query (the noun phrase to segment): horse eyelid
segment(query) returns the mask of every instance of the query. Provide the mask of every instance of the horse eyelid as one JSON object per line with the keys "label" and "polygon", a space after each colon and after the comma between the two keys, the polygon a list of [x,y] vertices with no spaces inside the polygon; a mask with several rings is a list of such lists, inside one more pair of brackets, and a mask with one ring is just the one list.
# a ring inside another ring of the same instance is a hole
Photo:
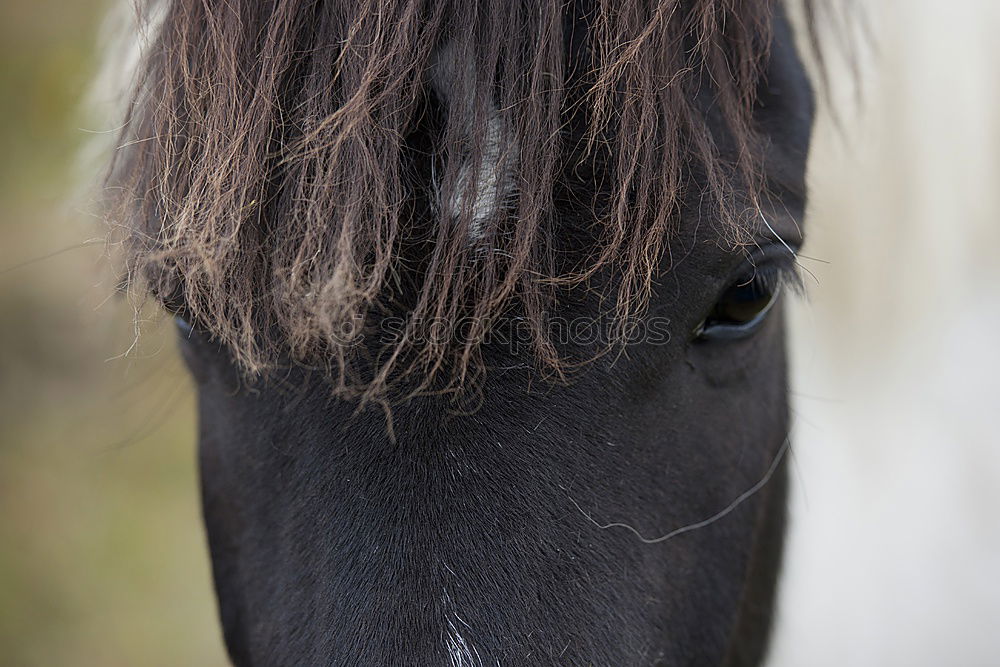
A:
{"label": "horse eyelid", "polygon": [[[758,281],[768,289],[776,292],[787,288],[797,295],[805,293],[805,285],[802,268],[797,259],[797,254],[790,254],[786,246],[773,243],[762,246],[759,251],[748,256],[739,281]],[[797,253],[798,247],[792,249]]]}
{"label": "horse eyelid", "polygon": [[790,258],[786,260],[775,260],[769,261],[765,264],[753,267],[748,279],[760,284],[766,289],[776,293],[780,291],[789,290],[797,295],[801,295],[805,290],[805,285],[801,269],[794,259]]}

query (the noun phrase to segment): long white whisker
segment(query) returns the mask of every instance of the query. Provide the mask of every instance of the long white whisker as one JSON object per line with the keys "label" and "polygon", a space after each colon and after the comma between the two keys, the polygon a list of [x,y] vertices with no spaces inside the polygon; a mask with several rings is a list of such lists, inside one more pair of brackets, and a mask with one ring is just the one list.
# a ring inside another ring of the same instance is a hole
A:
{"label": "long white whisker", "polygon": [[703,528],[725,517],[758,492],[769,482],[790,446],[790,439],[786,438],[764,476],[755,484],[739,496],[724,509],[704,520],[681,527],[655,538],[647,538],[631,525],[620,522],[613,522],[605,524],[599,523],[581,507],[574,499],[569,498],[577,508],[589,521],[602,530],[613,528],[623,528],[631,532],[644,544],[658,544],[688,532]]}

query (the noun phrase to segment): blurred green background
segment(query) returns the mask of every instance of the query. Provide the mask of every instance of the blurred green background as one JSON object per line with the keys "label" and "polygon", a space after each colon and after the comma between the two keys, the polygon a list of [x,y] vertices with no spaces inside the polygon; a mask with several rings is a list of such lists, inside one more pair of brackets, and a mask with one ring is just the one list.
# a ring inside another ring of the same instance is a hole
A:
{"label": "blurred green background", "polygon": [[91,87],[107,2],[94,0],[5,0],[0,6],[0,293],[0,613],[0,663],[11,666],[226,665],[217,622],[198,504],[192,393],[169,336],[169,326],[145,326],[140,346],[132,350],[132,308],[113,292],[113,275],[103,260],[102,230],[86,195],[75,195],[95,171],[80,161],[87,143],[114,127],[114,118],[87,118],[80,108]]}

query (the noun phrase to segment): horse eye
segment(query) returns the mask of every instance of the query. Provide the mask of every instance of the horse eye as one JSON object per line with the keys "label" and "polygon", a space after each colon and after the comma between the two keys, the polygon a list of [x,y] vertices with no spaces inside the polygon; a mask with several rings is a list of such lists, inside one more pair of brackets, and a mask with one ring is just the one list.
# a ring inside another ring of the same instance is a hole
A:
{"label": "horse eye", "polygon": [[694,331],[695,339],[703,341],[723,341],[747,338],[759,329],[780,293],[780,281],[771,280],[754,272],[730,285],[716,303],[710,313]]}

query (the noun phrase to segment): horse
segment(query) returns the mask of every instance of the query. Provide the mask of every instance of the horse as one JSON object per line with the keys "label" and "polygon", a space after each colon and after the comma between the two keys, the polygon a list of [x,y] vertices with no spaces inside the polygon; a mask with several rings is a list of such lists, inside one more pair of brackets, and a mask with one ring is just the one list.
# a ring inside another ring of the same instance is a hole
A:
{"label": "horse", "polygon": [[145,42],[135,67],[119,143],[106,174],[107,218],[122,250],[126,289],[153,297],[177,322],[179,347],[197,387],[203,513],[225,645],[235,665],[760,665],[766,655],[784,534],[789,423],[782,295],[797,284],[814,92],[796,46],[787,7],[770,0],[510,0],[147,0],[137,4]]}

